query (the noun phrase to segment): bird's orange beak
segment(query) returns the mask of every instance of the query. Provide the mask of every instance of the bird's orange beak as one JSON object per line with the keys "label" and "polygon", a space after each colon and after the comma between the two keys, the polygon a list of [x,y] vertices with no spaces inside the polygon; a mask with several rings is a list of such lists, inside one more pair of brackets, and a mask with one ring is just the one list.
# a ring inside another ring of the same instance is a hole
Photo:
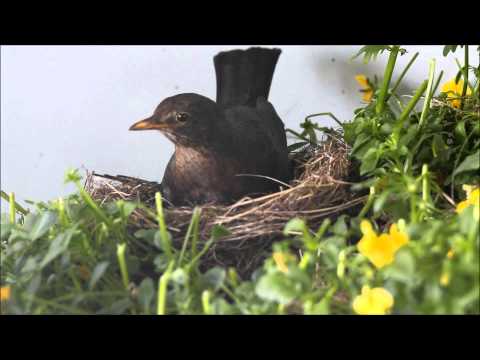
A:
{"label": "bird's orange beak", "polygon": [[163,129],[168,127],[168,125],[154,121],[152,117],[136,122],[128,129],[133,131],[142,130],[149,130],[156,129],[158,130]]}

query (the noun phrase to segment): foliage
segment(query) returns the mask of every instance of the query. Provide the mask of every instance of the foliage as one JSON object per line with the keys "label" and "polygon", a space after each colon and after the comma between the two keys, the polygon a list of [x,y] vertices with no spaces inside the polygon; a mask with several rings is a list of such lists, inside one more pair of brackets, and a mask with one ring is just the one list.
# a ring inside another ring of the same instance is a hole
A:
{"label": "foliage", "polygon": [[[64,199],[38,203],[31,213],[19,207],[12,195],[2,194],[10,203],[10,213],[1,217],[1,313],[16,314],[351,314],[453,314],[480,313],[479,255],[480,251],[479,220],[480,115],[479,78],[466,58],[460,72],[464,85],[458,88],[458,108],[446,92],[434,97],[442,75],[435,77],[435,63],[431,64],[429,75],[406,104],[395,92],[417,54],[392,85],[396,56],[402,49],[398,46],[366,46],[359,52],[369,61],[388,50],[389,59],[382,82],[372,88],[373,93],[365,105],[355,111],[352,122],[341,123],[330,113],[313,114],[304,121],[301,134],[290,130],[299,140],[291,149],[319,142],[319,130],[328,136],[330,130],[319,126],[310,119],[317,116],[331,116],[342,128],[345,140],[351,147],[351,157],[357,160],[361,179],[352,186],[352,191],[369,191],[370,195],[363,209],[355,216],[342,215],[333,223],[328,219],[317,229],[311,229],[303,219],[295,218],[285,224],[283,241],[275,243],[263,266],[248,279],[240,279],[235,270],[216,267],[200,271],[200,260],[210,246],[229,231],[225,227],[215,227],[206,242],[200,242],[198,229],[201,216],[200,208],[195,211],[182,247],[178,250],[172,246],[170,234],[164,219],[161,197],[157,193],[155,213],[140,203],[121,201],[97,204],[82,187],[77,171],[68,171],[66,181],[76,184],[78,192]],[[159,224],[158,228],[131,233],[128,228],[129,215],[137,208],[145,208]],[[456,50],[457,45],[446,46],[445,55]],[[423,98],[424,104],[421,110],[415,110]],[[475,82],[468,74],[470,68]]]}

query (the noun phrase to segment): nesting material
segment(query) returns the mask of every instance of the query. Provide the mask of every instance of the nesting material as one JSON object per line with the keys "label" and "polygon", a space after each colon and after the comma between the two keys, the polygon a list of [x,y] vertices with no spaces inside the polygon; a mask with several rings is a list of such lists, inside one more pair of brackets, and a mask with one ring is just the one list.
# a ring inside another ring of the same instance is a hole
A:
{"label": "nesting material", "polygon": [[[267,249],[271,247],[272,242],[284,239],[283,230],[288,220],[297,217],[304,218],[311,229],[316,229],[327,216],[333,220],[340,215],[358,209],[367,198],[350,192],[352,167],[348,155],[349,148],[344,142],[340,133],[333,131],[317,145],[309,145],[300,150],[290,154],[294,167],[295,178],[288,184],[284,184],[278,192],[255,198],[246,197],[229,206],[211,204],[201,206],[201,218],[199,226],[201,241],[208,241],[213,225],[220,224],[227,228],[230,234],[216,241],[202,260],[202,265],[207,266],[217,265],[227,267],[233,266],[242,274],[249,274],[262,263]],[[89,173],[85,185],[86,189],[94,199],[102,203],[114,200],[140,201],[154,211],[154,197],[159,188],[158,183],[121,175],[115,176]],[[194,208],[166,206],[164,210],[166,221],[175,246],[180,247],[183,242]],[[130,219],[132,232],[157,226],[155,219],[142,209],[136,209]]]}

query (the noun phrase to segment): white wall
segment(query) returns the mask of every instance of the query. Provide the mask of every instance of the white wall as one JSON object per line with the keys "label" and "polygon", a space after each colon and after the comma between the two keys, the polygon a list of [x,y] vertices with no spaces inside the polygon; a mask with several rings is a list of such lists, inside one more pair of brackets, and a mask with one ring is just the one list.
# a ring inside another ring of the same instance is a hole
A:
{"label": "white wall", "polygon": [[[18,199],[48,200],[73,190],[63,185],[63,174],[68,167],[83,168],[111,174],[122,174],[160,181],[167,162],[173,151],[173,145],[158,132],[129,132],[128,128],[133,122],[150,114],[163,98],[182,92],[196,92],[215,99],[215,76],[212,57],[219,51],[247,46],[1,46],[1,189],[8,192],[14,191]],[[361,60],[350,61],[361,46],[279,46],[283,51],[277,66],[269,98],[288,127],[297,128],[302,119],[311,113],[330,111],[343,120],[351,119],[353,109],[359,106],[361,97],[354,76],[358,73],[382,75],[386,60],[384,55],[376,62],[365,66]],[[429,59],[436,57],[440,69],[446,70],[445,80],[456,75],[457,67],[452,57],[444,59],[441,46],[406,46],[409,54],[399,58],[400,70],[415,51],[422,52],[406,78],[406,88],[414,88],[427,76]],[[478,62],[476,51],[472,49],[471,58]],[[334,125],[330,119],[323,118],[323,124]],[[2,200],[2,211],[7,208]]]}

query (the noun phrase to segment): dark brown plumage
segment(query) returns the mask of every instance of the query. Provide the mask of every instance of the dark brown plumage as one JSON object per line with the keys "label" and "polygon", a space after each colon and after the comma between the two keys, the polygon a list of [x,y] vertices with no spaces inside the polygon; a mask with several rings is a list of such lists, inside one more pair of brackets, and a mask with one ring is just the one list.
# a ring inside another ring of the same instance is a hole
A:
{"label": "dark brown plumage", "polygon": [[133,125],[130,130],[158,129],[175,144],[175,151],[167,166],[162,182],[163,196],[176,206],[209,203],[229,203],[247,195],[254,195],[278,190],[279,183],[271,178],[284,182],[289,180],[289,166],[286,137],[283,123],[268,100],[268,96],[275,67],[281,51],[277,49],[251,48],[247,50],[236,50],[219,53],[214,59],[217,81],[217,102],[200,95],[191,93],[181,94],[167,98],[158,105],[152,116]]}

